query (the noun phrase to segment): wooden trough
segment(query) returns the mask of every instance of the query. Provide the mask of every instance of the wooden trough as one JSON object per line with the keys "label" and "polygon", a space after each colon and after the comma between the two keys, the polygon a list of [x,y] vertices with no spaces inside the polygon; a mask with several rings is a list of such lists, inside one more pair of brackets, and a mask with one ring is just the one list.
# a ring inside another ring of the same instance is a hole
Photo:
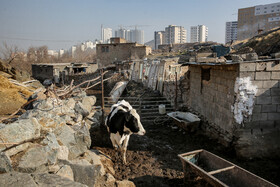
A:
{"label": "wooden trough", "polygon": [[175,111],[177,112],[172,112],[167,114],[168,116],[172,118],[176,125],[183,129],[187,131],[192,132],[196,131],[198,127],[200,122],[200,118],[197,116],[189,112],[185,112]]}
{"label": "wooden trough", "polygon": [[198,150],[178,155],[182,162],[184,173],[184,181],[188,180],[192,174],[201,177],[210,184],[216,187],[249,187],[277,187],[277,186],[256,175],[218,156],[205,150],[201,149],[202,150]]}

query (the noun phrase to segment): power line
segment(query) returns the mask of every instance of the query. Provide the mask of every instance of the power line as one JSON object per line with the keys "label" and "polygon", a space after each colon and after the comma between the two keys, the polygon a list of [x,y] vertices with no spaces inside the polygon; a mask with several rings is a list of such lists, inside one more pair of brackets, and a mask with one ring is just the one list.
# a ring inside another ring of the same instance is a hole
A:
{"label": "power line", "polygon": [[0,36],[0,38],[10,40],[18,40],[31,41],[46,42],[50,42],[65,43],[76,42],[80,42],[82,41],[74,40],[52,40],[38,39],[22,38],[18,38],[8,37]]}

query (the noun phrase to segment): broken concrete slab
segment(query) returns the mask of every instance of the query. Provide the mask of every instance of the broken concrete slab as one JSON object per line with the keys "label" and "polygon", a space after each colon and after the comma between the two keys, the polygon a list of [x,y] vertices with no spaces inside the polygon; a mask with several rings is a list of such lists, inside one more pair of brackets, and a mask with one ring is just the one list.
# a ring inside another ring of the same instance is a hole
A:
{"label": "broken concrete slab", "polygon": [[[2,126],[1,127],[3,128],[0,128],[0,137],[1,137],[0,141],[3,143],[18,143],[34,138],[38,138],[40,135],[40,131],[41,127],[37,120],[38,119],[33,118],[31,119],[26,119],[17,121],[8,125]],[[10,147],[14,144],[8,144],[4,146],[2,143],[0,146],[0,151],[3,150],[8,147]]]}

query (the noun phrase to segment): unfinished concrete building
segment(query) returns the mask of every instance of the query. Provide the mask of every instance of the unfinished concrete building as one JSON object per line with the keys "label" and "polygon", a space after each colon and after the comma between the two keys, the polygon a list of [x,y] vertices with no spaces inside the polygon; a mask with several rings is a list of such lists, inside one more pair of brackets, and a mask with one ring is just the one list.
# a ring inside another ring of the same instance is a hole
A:
{"label": "unfinished concrete building", "polygon": [[152,52],[152,51],[151,47],[134,43],[128,43],[124,40],[120,38],[112,38],[111,40],[111,44],[97,44],[97,52],[96,50],[97,57],[97,61],[100,66],[104,66],[109,65],[117,61],[121,61],[135,59],[142,59]]}

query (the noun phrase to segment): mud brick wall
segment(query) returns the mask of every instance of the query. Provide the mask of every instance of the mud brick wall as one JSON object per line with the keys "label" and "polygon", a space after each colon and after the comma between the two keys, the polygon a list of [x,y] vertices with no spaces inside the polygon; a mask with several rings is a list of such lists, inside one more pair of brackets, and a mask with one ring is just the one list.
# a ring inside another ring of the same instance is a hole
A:
{"label": "mud brick wall", "polygon": [[241,63],[239,67],[239,77],[251,77],[252,83],[253,85],[257,86],[257,93],[255,98],[254,103],[253,115],[246,119],[244,125],[240,127],[237,134],[239,138],[236,143],[236,149],[238,154],[242,156],[250,157],[275,156],[280,156],[280,86],[280,66],[279,61],[267,61],[269,62],[246,63]]}
{"label": "mud brick wall", "polygon": [[189,69],[190,71],[190,85],[189,106],[193,109],[199,113],[208,120],[208,123],[204,124],[203,128],[207,131],[207,134],[211,136],[219,139],[222,143],[226,145],[232,141],[234,133],[232,106],[234,102],[235,97],[234,90],[235,81],[238,75],[238,64],[233,65],[222,65],[210,66],[190,65]]}

